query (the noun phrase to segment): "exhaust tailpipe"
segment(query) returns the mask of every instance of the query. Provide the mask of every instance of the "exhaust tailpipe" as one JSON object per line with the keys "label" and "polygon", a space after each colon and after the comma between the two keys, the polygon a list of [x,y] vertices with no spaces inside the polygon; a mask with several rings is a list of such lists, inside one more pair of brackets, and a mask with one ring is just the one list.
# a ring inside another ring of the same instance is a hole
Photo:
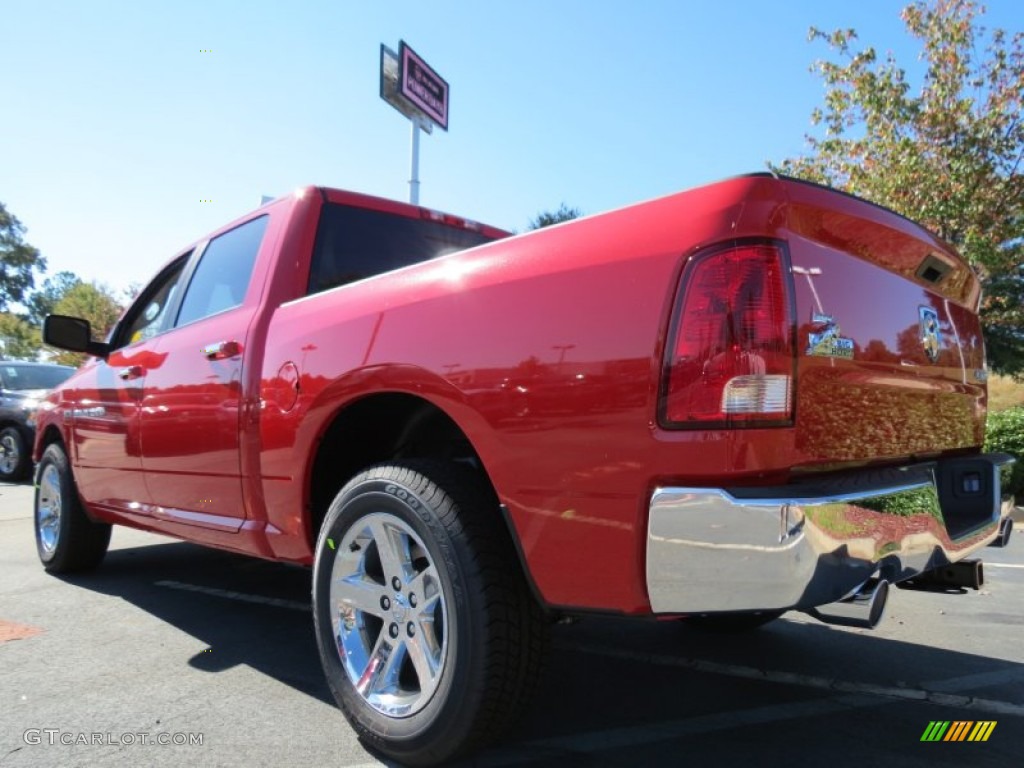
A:
{"label": "exhaust tailpipe", "polygon": [[808,609],[808,614],[825,623],[843,626],[872,629],[877,626],[883,615],[888,596],[889,585],[886,580],[873,578],[866,581],[850,596],[840,601]]}
{"label": "exhaust tailpipe", "polygon": [[989,546],[996,547],[1006,547],[1009,543],[1013,527],[1013,519],[1008,517],[1003,519],[1000,525],[998,536],[993,541],[989,543]]}

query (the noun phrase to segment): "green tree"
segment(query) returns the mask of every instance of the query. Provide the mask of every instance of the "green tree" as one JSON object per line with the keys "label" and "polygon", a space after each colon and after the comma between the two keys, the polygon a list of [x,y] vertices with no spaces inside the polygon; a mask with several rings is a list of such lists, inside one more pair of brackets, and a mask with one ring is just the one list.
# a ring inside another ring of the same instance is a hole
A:
{"label": "green tree", "polygon": [[119,302],[125,307],[130,306],[141,293],[146,286],[142,283],[138,282],[133,282],[121,290],[118,295]]}
{"label": "green tree", "polygon": [[33,325],[41,328],[43,321],[48,314],[54,313],[54,308],[67,293],[72,288],[82,282],[78,276],[69,271],[63,271],[45,279],[39,289],[32,292],[24,303],[27,310],[26,319]]}
{"label": "green tree", "polygon": [[[95,339],[102,340],[107,335],[122,313],[122,308],[107,288],[94,282],[80,282],[71,287],[54,306],[53,313],[83,318],[89,321]],[[85,359],[84,355],[61,350],[53,358],[56,363],[78,366]]]}
{"label": "green tree", "polygon": [[567,206],[563,201],[557,210],[553,211],[542,211],[534,218],[529,221],[528,230],[534,230],[578,218],[583,215],[579,208]]}
{"label": "green tree", "polygon": [[1006,493],[1015,495],[1019,497],[1024,496],[1024,407],[1019,406],[997,413],[989,413],[988,417],[985,447],[986,451],[1003,452],[1013,455],[1016,459],[1015,464],[1002,468],[1002,489]]}
{"label": "green tree", "polygon": [[825,32],[812,27],[809,39],[826,43],[834,55],[813,65],[825,85],[824,106],[813,111],[812,122],[824,135],[808,136],[811,154],[772,166],[782,173],[831,185],[890,208],[918,221],[958,248],[980,275],[985,291],[982,319],[991,367],[997,372],[1024,377],[1024,121],[1021,114],[1024,97],[1024,32],[1009,37],[1003,29],[989,31],[978,22],[985,10],[973,0],[921,0],[905,7],[901,14],[909,33],[920,42],[925,72],[917,89],[891,53],[881,60],[873,47],[859,47],[854,29]]}
{"label": "green tree", "polygon": [[23,238],[25,229],[21,222],[0,203],[0,311],[6,311],[12,303],[20,303],[34,284],[34,271],[45,269],[46,263],[36,248],[26,243]]}
{"label": "green tree", "polygon": [[1,312],[0,317],[0,357],[7,359],[32,360],[36,358],[41,346],[41,336],[39,327],[32,325],[22,318],[10,312]]}

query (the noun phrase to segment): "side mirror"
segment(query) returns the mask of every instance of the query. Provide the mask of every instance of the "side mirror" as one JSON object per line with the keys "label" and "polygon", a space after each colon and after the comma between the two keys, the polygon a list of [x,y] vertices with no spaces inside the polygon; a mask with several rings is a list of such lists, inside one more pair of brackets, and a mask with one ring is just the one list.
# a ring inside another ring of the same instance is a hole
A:
{"label": "side mirror", "polygon": [[60,315],[50,315],[45,318],[43,326],[43,339],[45,343],[65,350],[84,353],[106,359],[110,351],[109,344],[92,341],[91,330],[88,321],[80,318]]}

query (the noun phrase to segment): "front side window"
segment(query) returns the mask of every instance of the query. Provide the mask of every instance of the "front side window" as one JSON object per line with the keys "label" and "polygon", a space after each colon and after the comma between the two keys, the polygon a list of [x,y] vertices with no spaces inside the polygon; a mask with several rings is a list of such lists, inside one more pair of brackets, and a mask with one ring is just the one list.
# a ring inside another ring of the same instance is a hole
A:
{"label": "front side window", "polygon": [[237,227],[211,240],[204,251],[188,285],[175,326],[181,326],[238,306],[243,302],[268,221],[268,216],[261,216]]}
{"label": "front side window", "polygon": [[350,206],[330,203],[323,207],[318,227],[307,293],[312,294],[389,271],[485,243],[495,239],[478,231],[470,230],[436,221],[420,219]]}
{"label": "front side window", "polygon": [[115,348],[149,339],[167,328],[169,308],[175,303],[178,286],[190,254],[185,254],[177,259],[144,289],[117,329],[113,344]]}

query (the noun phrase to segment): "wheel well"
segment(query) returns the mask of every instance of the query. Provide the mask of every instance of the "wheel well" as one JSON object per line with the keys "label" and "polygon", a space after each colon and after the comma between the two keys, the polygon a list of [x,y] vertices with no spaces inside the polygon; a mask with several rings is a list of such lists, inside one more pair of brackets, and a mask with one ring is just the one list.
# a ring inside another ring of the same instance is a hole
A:
{"label": "wheel well", "polygon": [[338,413],[321,439],[313,464],[310,486],[310,542],[314,543],[331,502],[346,482],[365,468],[388,460],[420,458],[442,459],[460,463],[478,472],[489,488],[493,488],[480,459],[467,436],[445,412],[431,403],[415,396],[398,393],[386,393],[372,396],[359,400]]}
{"label": "wheel well", "polygon": [[55,425],[50,425],[45,430],[39,443],[41,451],[51,444],[54,443],[60,443],[62,446],[64,441],[59,429]]}

